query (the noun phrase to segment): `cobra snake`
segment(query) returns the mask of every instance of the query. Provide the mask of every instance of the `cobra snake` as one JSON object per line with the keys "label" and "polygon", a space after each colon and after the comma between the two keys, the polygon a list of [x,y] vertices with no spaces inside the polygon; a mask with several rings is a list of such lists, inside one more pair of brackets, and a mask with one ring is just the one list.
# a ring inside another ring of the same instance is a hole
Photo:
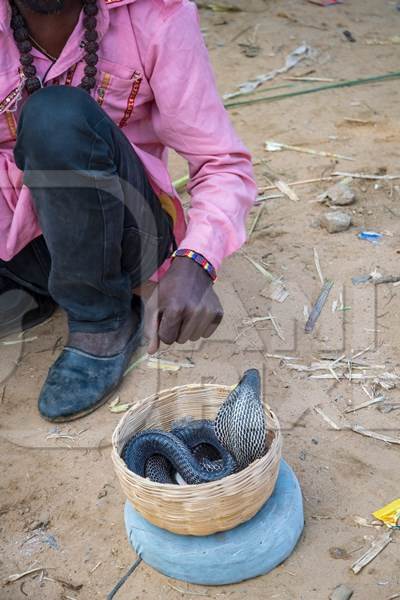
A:
{"label": "cobra snake", "polygon": [[249,369],[244,374],[239,383],[230,393],[219,409],[215,421],[186,419],[174,426],[170,432],[154,429],[138,433],[125,444],[121,455],[128,468],[136,474],[159,483],[177,484],[176,474],[179,474],[186,484],[197,484],[215,481],[243,469],[256,459],[264,456],[267,451],[265,414],[261,397],[261,384],[259,370]]}

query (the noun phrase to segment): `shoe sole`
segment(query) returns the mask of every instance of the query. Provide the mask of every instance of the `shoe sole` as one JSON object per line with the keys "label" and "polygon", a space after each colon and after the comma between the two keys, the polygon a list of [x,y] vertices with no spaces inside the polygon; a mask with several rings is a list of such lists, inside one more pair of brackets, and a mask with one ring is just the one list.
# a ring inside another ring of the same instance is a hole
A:
{"label": "shoe sole", "polygon": [[48,422],[54,423],[58,423],[69,422],[77,420],[86,416],[94,412],[98,409],[105,405],[111,397],[118,389],[123,381],[120,381],[115,387],[111,389],[101,401],[93,407],[72,415],[63,417],[57,417],[53,419],[49,418],[45,416],[40,413],[41,417]]}

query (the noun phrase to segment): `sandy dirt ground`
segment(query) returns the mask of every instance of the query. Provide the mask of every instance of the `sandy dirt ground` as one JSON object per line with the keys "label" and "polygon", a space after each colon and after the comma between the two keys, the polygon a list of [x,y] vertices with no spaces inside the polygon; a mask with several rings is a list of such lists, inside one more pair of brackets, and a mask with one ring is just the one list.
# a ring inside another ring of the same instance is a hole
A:
{"label": "sandy dirt ground", "polygon": [[[195,381],[233,384],[246,366],[262,368],[266,398],[278,415],[284,429],[284,458],[294,467],[303,489],[306,521],[304,534],[292,557],[270,574],[238,585],[217,588],[193,586],[170,580],[142,564],[116,597],[120,600],[177,600],[184,598],[326,600],[337,585],[344,583],[354,590],[355,600],[387,600],[400,591],[400,558],[397,531],[388,547],[357,576],[349,568],[384,530],[370,526],[372,511],[398,497],[399,446],[359,435],[350,429],[334,430],[314,408],[318,407],[341,428],[348,422],[400,439],[400,411],[383,412],[400,401],[398,388],[384,389],[373,381],[381,373],[399,374],[400,288],[393,285],[352,284],[351,278],[377,270],[386,275],[400,275],[400,181],[352,181],[357,201],[344,209],[354,219],[351,229],[333,235],[318,226],[318,220],[329,208],[315,201],[331,182],[295,186],[298,202],[285,197],[263,199],[265,207],[244,252],[284,282],[290,296],[282,304],[260,294],[269,281],[241,253],[225,261],[217,286],[227,315],[217,335],[206,343],[170,349],[163,356],[173,361],[193,360],[195,367],[172,373],[158,373],[143,364],[127,375],[119,392],[120,402],[130,402],[162,388]],[[91,600],[105,597],[135,558],[126,538],[123,522],[123,498],[110,461],[110,436],[121,415],[111,413],[107,405],[86,419],[55,428],[40,419],[35,403],[49,366],[61,349],[66,332],[64,316],[60,310],[49,322],[28,333],[26,343],[0,346],[2,376],[18,364],[0,388],[1,407],[0,596],[2,600]],[[201,11],[202,24],[221,93],[232,92],[239,83],[284,64],[285,56],[304,41],[316,52],[292,71],[264,85],[265,91],[275,86],[292,85],[268,93],[278,94],[321,84],[295,81],[287,77],[312,77],[336,81],[383,74],[398,69],[400,13],[389,0],[347,0],[341,5],[323,8],[302,0],[239,0],[240,12]],[[389,82],[337,90],[237,108],[230,112],[238,131],[253,153],[259,188],[267,187],[266,169],[288,182],[325,177],[336,171],[399,174],[399,82]],[[334,287],[312,334],[304,334],[305,312],[314,303],[322,286],[313,260],[316,248],[324,277],[334,279]],[[307,366],[326,358],[351,357],[368,348],[349,369],[356,378],[337,381],[334,376],[350,371],[337,364],[334,370],[299,371],[289,367],[293,364]],[[288,151],[272,154],[263,150],[266,139],[352,157],[352,161]],[[386,396],[384,403],[344,415],[344,411],[369,399],[366,393]],[[377,246],[356,237],[361,230],[373,230],[385,234]],[[34,568],[45,569],[15,582],[3,585],[6,577]],[[174,178],[185,174],[184,162],[174,156],[170,164]],[[275,317],[279,335],[269,319],[246,327],[246,317]],[[249,229],[260,209],[256,206],[249,217]],[[350,31],[356,42],[346,40],[343,30]],[[308,378],[325,373],[330,379]],[[275,189],[262,192],[270,196],[280,192]],[[294,357],[286,361],[270,355]]]}

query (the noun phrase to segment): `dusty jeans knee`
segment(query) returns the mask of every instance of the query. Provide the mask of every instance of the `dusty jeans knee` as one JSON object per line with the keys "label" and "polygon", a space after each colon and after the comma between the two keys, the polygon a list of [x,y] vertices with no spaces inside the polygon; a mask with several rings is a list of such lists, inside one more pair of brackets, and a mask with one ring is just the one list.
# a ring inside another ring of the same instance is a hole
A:
{"label": "dusty jeans knee", "polygon": [[[169,254],[173,240],[171,219],[163,209],[148,180],[142,164],[127,138],[92,98],[81,89],[53,86],[35,93],[25,104],[19,121],[16,147],[14,153],[17,165],[24,173],[24,183],[30,188],[44,238],[39,242],[44,253],[48,252],[48,290],[57,303],[65,309],[68,315],[70,330],[91,332],[115,330],[125,321],[130,311],[131,289],[149,278]],[[13,262],[0,264],[9,268],[13,272]]]}

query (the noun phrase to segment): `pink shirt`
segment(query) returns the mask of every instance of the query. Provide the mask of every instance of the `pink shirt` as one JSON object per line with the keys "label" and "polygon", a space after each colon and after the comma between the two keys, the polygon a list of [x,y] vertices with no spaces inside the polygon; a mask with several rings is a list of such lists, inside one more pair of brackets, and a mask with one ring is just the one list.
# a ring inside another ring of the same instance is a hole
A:
{"label": "pink shirt", "polygon": [[[200,29],[196,6],[188,0],[99,0],[98,30],[100,42],[97,84],[92,94],[101,106],[124,131],[144,165],[151,182],[165,208],[174,218],[178,247],[192,249],[202,254],[218,269],[223,258],[238,249],[246,241],[245,220],[256,194],[250,155],[234,132],[216,89],[214,78]],[[27,96],[25,91],[16,105],[15,98],[21,83],[19,72],[19,55],[10,27],[10,11],[8,0],[0,0],[0,259],[9,260],[27,244],[41,233],[28,189],[22,185],[22,174],[12,160],[19,112]],[[45,78],[48,85],[78,85],[83,75],[83,50],[80,45],[84,33],[82,16],[58,59]],[[167,168],[167,147],[174,149],[188,161],[190,176],[189,190],[191,199],[187,226],[179,199],[173,188]],[[43,54],[33,49],[38,75],[42,78],[52,64]]]}

